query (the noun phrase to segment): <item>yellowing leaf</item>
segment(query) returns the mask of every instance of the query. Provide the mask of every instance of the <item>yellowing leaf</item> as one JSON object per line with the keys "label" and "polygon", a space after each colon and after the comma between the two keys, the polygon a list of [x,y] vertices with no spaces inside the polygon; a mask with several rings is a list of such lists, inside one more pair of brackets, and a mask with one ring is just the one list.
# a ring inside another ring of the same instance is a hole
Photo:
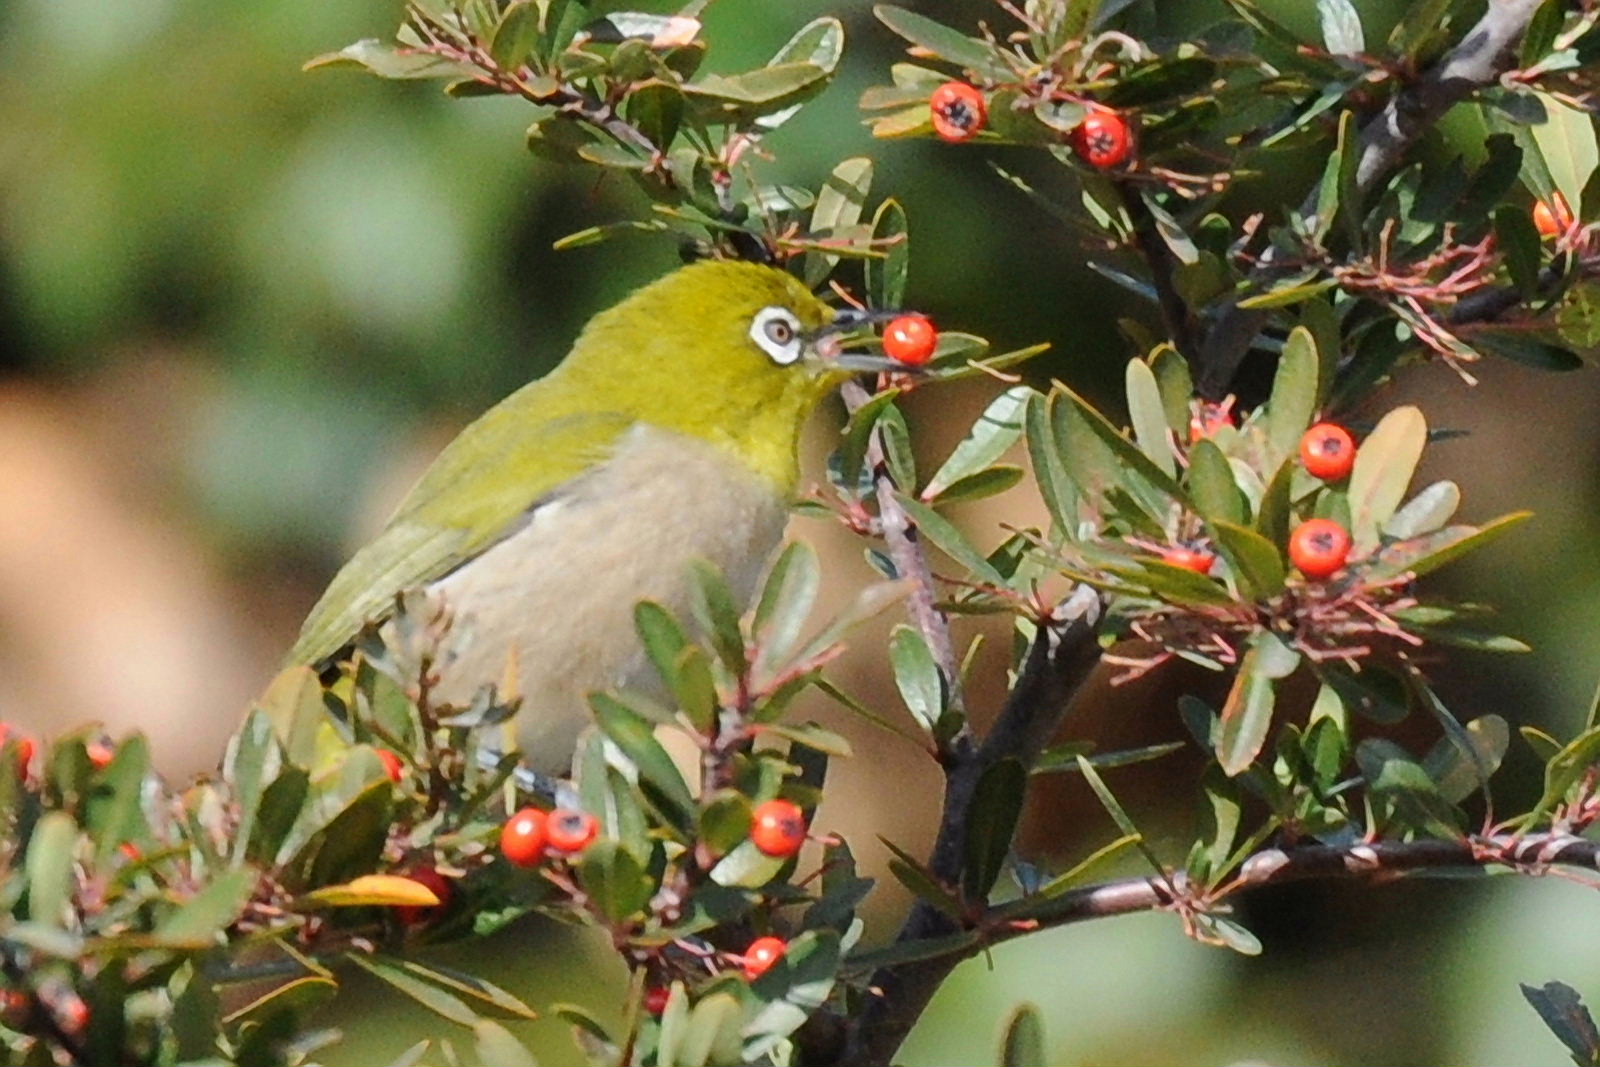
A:
{"label": "yellowing leaf", "polygon": [[389,875],[370,875],[360,877],[341,885],[323,887],[301,898],[302,905],[323,907],[392,906],[432,907],[442,903],[432,889],[408,877]]}

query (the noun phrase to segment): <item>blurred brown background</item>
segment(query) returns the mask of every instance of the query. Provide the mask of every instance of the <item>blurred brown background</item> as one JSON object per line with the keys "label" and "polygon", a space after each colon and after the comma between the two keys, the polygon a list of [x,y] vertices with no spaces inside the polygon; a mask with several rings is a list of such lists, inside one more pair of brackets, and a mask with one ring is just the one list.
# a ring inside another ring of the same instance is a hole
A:
{"label": "blurred brown background", "polygon": [[[589,315],[677,261],[670,245],[633,240],[557,255],[555,237],[639,210],[626,184],[534,161],[521,148],[522,114],[514,101],[448,102],[432,87],[297,69],[311,55],[393,30],[397,0],[116,0],[6,0],[0,25],[0,717],[48,734],[91,721],[151,734],[163,767],[176,777],[211,767],[248,699],[264,684],[331,570],[374,529],[420,466],[473,414],[552,363]],[[1307,887],[1252,899],[1243,917],[1267,945],[1253,962],[1187,942],[1170,916],[1129,918],[1022,940],[962,968],[906,1050],[907,1063],[977,1062],[1011,1004],[1029,998],[1045,1008],[1061,1063],[1562,1063],[1565,1057],[1516,994],[1516,983],[1563,979],[1599,999],[1600,901],[1571,883],[1499,880],[1368,889]],[[1055,347],[1030,373],[1063,378],[1115,409],[1125,351],[1112,326],[1117,315],[1150,316],[1082,265],[1086,250],[988,172],[981,153],[926,143],[871,144],[853,102],[898,53],[859,0],[720,0],[707,14],[715,69],[752,65],[815,14],[842,14],[853,42],[837,85],[774,138],[773,178],[816,182],[839,157],[868,151],[914,221],[913,304],[1008,347],[1048,339]],[[1422,402],[1432,423],[1472,432],[1431,450],[1425,475],[1461,481],[1469,519],[1531,506],[1538,521],[1436,581],[1458,594],[1500,605],[1508,629],[1536,647],[1523,658],[1451,655],[1438,666],[1443,691],[1463,718],[1493,712],[1564,735],[1580,722],[1596,680],[1596,411],[1600,379],[1592,369],[1558,378],[1494,363],[1471,390],[1441,367],[1408,372],[1381,403]],[[843,720],[864,758],[838,762],[824,820],[880,866],[879,833],[919,851],[935,823],[937,773],[923,754],[889,735]],[[617,974],[575,936],[528,922],[495,943],[493,977],[533,998],[614,1002]],[[1180,738],[1173,697],[1204,679],[1167,674],[1086,695],[1067,728],[1108,748]],[[376,1062],[448,1027],[357,981],[328,1019],[351,1034],[328,1063]],[[1024,844],[1041,862],[1075,859],[1113,835],[1107,821],[1076,780],[1042,789]],[[1112,782],[1153,835],[1182,843],[1199,760],[1182,756],[1115,773]],[[912,409],[927,456],[940,459],[994,390],[988,384],[921,394]],[[1286,153],[1232,199],[1234,214],[1298,195],[1321,161]],[[857,542],[819,522],[797,521],[793,531],[824,548],[835,604],[867,575]],[[983,544],[1039,511],[1026,487],[961,515]],[[837,674],[843,685],[898,710],[870,635]],[[1176,39],[1221,16],[1214,0],[1144,4],[1152,24]],[[1007,633],[994,630],[974,704],[991,707],[1002,688]],[[914,3],[959,25],[1000,17],[991,3]],[[1386,33],[1405,0],[1362,2],[1369,41]],[[1509,760],[1507,802],[1523,801],[1535,787],[1526,752]],[[877,896],[871,936],[885,936],[904,902],[893,885]],[[1280,18],[1312,35],[1313,4],[1273,0]],[[532,1027],[559,1060],[566,1039],[559,1023]],[[813,435],[813,471],[837,422],[832,411]],[[1008,164],[1050,175],[1026,154],[1000,151]]]}

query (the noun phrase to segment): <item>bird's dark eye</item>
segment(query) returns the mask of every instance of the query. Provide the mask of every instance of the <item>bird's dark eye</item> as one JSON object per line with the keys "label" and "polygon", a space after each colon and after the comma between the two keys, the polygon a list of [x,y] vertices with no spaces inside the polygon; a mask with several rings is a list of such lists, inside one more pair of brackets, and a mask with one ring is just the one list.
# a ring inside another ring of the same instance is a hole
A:
{"label": "bird's dark eye", "polygon": [[775,344],[779,346],[786,346],[794,339],[795,333],[794,328],[785,320],[775,318],[767,322],[765,329],[767,337]]}

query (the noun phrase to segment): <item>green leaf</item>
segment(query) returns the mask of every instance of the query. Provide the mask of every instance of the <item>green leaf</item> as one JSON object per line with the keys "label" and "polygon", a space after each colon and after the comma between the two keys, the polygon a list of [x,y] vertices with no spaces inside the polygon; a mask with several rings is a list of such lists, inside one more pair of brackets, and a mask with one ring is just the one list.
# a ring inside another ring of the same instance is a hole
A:
{"label": "green leaf", "polygon": [[411,974],[397,961],[353,952],[346,955],[346,959],[445,1019],[466,1027],[474,1027],[481,1021],[479,1016],[464,1002],[457,997]]}
{"label": "green leaf", "polygon": [[953,524],[924,503],[903,493],[896,493],[896,498],[923,536],[937,548],[966,569],[976,580],[998,586],[1005,586],[1005,579]]}
{"label": "green leaf", "polygon": [[1338,283],[1336,279],[1312,275],[1305,276],[1316,280],[1305,281],[1287,280],[1261,293],[1238,301],[1238,307],[1247,310],[1263,310],[1287,307],[1299,304],[1332,288]]}
{"label": "green leaf", "polygon": [[910,42],[955,65],[990,76],[1010,77],[1010,71],[991,45],[984,41],[968,37],[936,21],[902,8],[886,4],[873,7],[875,16],[892,31]]}
{"label": "green leaf", "polygon": [[1351,513],[1352,555],[1359,559],[1377,546],[1381,528],[1397,510],[1404,497],[1427,440],[1426,420],[1420,410],[1413,406],[1403,406],[1387,413],[1361,445],[1351,474],[1348,495]]}
{"label": "green leaf", "polygon": [[[813,20],[794,34],[778,51],[768,63],[769,67],[797,63],[813,66],[831,76],[836,70],[843,52],[845,37],[842,23],[836,18],[825,17]],[[771,132],[797,114],[801,105],[796,103],[787,108],[758,118],[755,123],[758,128]]]}
{"label": "green leaf", "polygon": [[640,862],[622,842],[606,839],[593,842],[583,853],[580,865],[580,878],[583,889],[595,907],[612,922],[621,922],[633,916],[643,909],[655,888]]}
{"label": "green leaf", "polygon": [[922,494],[925,500],[937,497],[956,482],[985,470],[993,464],[1021,438],[1023,430],[1023,418],[1028,398],[1033,392],[1029,386],[1018,385],[1007,390],[990,403],[971,430],[929,480]]}
{"label": "green leaf", "polygon": [[489,50],[496,66],[513,71],[528,61],[539,43],[541,34],[539,5],[526,0],[514,0],[501,15]]}
{"label": "green leaf", "polygon": [[1389,740],[1368,737],[1358,745],[1355,755],[1382,826],[1372,827],[1376,831],[1392,832],[1398,829],[1414,829],[1454,839],[1460,832],[1458,813],[1440,793],[1432,778],[1406,751]]}
{"label": "green leaf", "polygon": [[1532,300],[1538,292],[1542,257],[1540,237],[1529,213],[1518,205],[1504,204],[1496,209],[1493,217],[1497,249],[1501,251],[1514,284],[1525,300]]}
{"label": "green leaf", "polygon": [[1203,91],[1215,79],[1218,68],[1216,61],[1206,56],[1194,55],[1177,58],[1161,58],[1153,63],[1135,68],[1117,79],[1103,96],[1102,102],[1114,108],[1149,108],[1153,105],[1169,104],[1179,98]]}
{"label": "green leaf", "polygon": [[1169,477],[1176,475],[1176,459],[1172,445],[1171,432],[1156,375],[1150,364],[1141,359],[1132,359],[1126,365],[1125,382],[1130,418],[1135,436],[1141,450]]}
{"label": "green leaf", "polygon": [[308,666],[289,667],[275,677],[259,700],[257,707],[269,716],[290,762],[308,768],[316,762],[318,732],[327,719],[322,697],[322,688],[316,674]]}
{"label": "green leaf", "polygon": [[949,889],[942,883],[919,861],[904,850],[880,835],[879,839],[895,856],[888,864],[891,874],[919,899],[954,919],[960,919],[962,912],[961,903]]}
{"label": "green leaf", "polygon": [[1593,120],[1586,112],[1573,109],[1549,94],[1537,93],[1537,98],[1545,105],[1548,121],[1531,129],[1542,155],[1557,189],[1575,209],[1584,204],[1583,193],[1600,160]]}
{"label": "green leaf", "polygon": [[1067,539],[1075,539],[1078,533],[1077,490],[1063,463],[1053,432],[1050,410],[1053,399],[1035,391],[1030,398],[1025,414],[1025,433],[1030,461],[1041,496],[1060,536]]}
{"label": "green leaf", "polygon": [[770,668],[781,665],[798,642],[805,623],[813,607],[821,579],[820,565],[815,550],[804,542],[792,542],[784,550],[771,569],[754,615],[754,631],[761,661]]}
{"label": "green leaf", "polygon": [[1453,481],[1441,480],[1430,485],[1417,494],[1393,515],[1384,525],[1382,532],[1386,537],[1404,541],[1434,532],[1440,528],[1453,516],[1459,505],[1461,494],[1458,486]]}
{"label": "green leaf", "polygon": [[1079,770],[1103,807],[1125,837],[1131,838],[1150,864],[1159,872],[1165,871],[1159,860],[1145,843],[1145,838],[1095,769],[1085,757],[1078,755]]}
{"label": "green leaf", "polygon": [[839,968],[841,951],[839,934],[831,930],[812,930],[801,934],[790,941],[786,953],[779,963],[752,984],[751,989],[758,999],[766,1001],[748,1021],[744,1029],[745,1043],[741,1058],[725,1062],[755,1063],[762,1062],[824,1004],[832,991]]}
{"label": "green leaf", "polygon": [[879,205],[872,221],[872,236],[884,258],[869,258],[862,261],[866,292],[871,306],[880,309],[899,309],[904,299],[909,267],[909,232],[906,212],[897,199],[888,199]]}
{"label": "green leaf", "polygon": [[710,878],[715,884],[732,888],[756,889],[765,885],[778,875],[789,861],[785,858],[768,856],[755,847],[753,843],[746,840],[721,859],[711,871]]}
{"label": "green leaf", "polygon": [[1024,801],[1028,776],[1020,761],[1005,758],[986,767],[979,779],[966,814],[968,830],[962,876],[963,899],[970,904],[985,901],[1004,867]]}
{"label": "green leaf", "polygon": [[1506,359],[1542,370],[1567,371],[1581,369],[1584,364],[1581,357],[1569,349],[1540,339],[1525,332],[1509,329],[1477,328],[1467,334],[1467,340],[1474,346]]}
{"label": "green leaf", "polygon": [[1509,729],[1505,719],[1491,714],[1473,720],[1461,726],[1434,745],[1423,762],[1423,767],[1436,783],[1442,796],[1451,803],[1460,802],[1486,784],[1488,777],[1498,769],[1509,746]]}
{"label": "green leaf", "polygon": [[63,928],[73,893],[73,873],[74,853],[78,838],[78,827],[70,815],[62,811],[51,811],[43,815],[35,825],[28,846],[25,861],[28,888],[29,918],[31,922],[53,928]]}
{"label": "green leaf", "polygon": [[688,96],[721,104],[736,114],[754,112],[758,115],[767,115],[800,99],[821,88],[832,72],[811,63],[786,63],[729,76],[709,74],[696,81],[682,84],[681,91]]}
{"label": "green leaf", "polygon": [[902,624],[896,626],[891,635],[889,649],[896,685],[906,706],[916,720],[928,731],[933,732],[946,709],[948,697],[948,681],[943,675],[927,642],[920,632],[911,626]]}
{"label": "green leaf", "polygon": [[1227,560],[1243,598],[1259,601],[1277,596],[1284,590],[1286,572],[1283,558],[1275,544],[1260,534],[1246,527],[1214,519],[1208,525],[1217,546]]}
{"label": "green leaf", "polygon": [[498,1023],[488,1020],[480,1020],[473,1026],[475,1053],[482,1064],[491,1064],[495,1067],[538,1067],[538,1062],[531,1052],[504,1027]]}
{"label": "green leaf", "polygon": [[691,566],[695,580],[692,602],[694,617],[729,672],[737,676],[742,674],[748,665],[740,621],[742,614],[724,575],[713,565],[703,560],[695,560]]}
{"label": "green leaf", "polygon": [[640,786],[648,787],[650,800],[668,805],[665,815],[677,826],[686,829],[692,825],[695,801],[676,764],[655,736],[653,722],[623,701],[604,693],[590,693],[589,702],[599,729],[638,771]]}
{"label": "green leaf", "polygon": [[[809,224],[809,232],[813,237],[832,234],[858,223],[863,213],[873,177],[874,165],[869,157],[852,157],[838,164],[818,193]],[[806,254],[805,275],[809,285],[819,285],[841,258],[836,254],[813,251]]]}
{"label": "green leaf", "polygon": [[1316,0],[1324,42],[1329,53],[1355,58],[1365,51],[1365,41],[1359,13],[1350,0]]}
{"label": "green leaf", "polygon": [[305,63],[303,69],[307,71],[333,67],[356,67],[386,79],[469,79],[481,76],[482,72],[473,66],[433,55],[387,45],[375,38],[368,38],[356,42],[339,51],[320,55]]}
{"label": "green leaf", "polygon": [[1316,412],[1321,388],[1321,370],[1316,341],[1309,329],[1301,325],[1291,332],[1280,358],[1267,411],[1266,432],[1274,463],[1278,463],[1294,454],[1305,431],[1309,427]]}
{"label": "green leaf", "polygon": [[1186,487],[1197,511],[1206,518],[1236,524],[1245,522],[1249,505],[1237,484],[1231,467],[1226,457],[1214,442],[1207,438],[1194,443],[1189,452],[1190,463]]}
{"label": "green leaf", "polygon": [[1532,512],[1517,512],[1496,519],[1480,527],[1461,525],[1447,527],[1413,539],[1386,546],[1375,558],[1369,573],[1372,580],[1382,580],[1408,573],[1418,576],[1428,573],[1480,548],[1531,517]]}
{"label": "green leaf", "polygon": [[237,920],[257,888],[258,878],[256,872],[248,868],[236,868],[216,875],[197,893],[156,926],[151,938],[164,946],[203,949],[215,945],[223,931]]}
{"label": "green leaf", "polygon": [[1099,12],[1104,0],[1067,0],[1066,8],[1061,17],[1058,32],[1059,39],[1066,41],[1081,40],[1095,24]]}
{"label": "green leaf", "polygon": [[1249,647],[1240,662],[1237,675],[1222,708],[1216,750],[1220,766],[1229,777],[1236,777],[1250,767],[1264,744],[1270,727],[1275,701],[1275,682],[1290,675],[1298,665],[1300,656],[1273,634],[1258,630],[1251,638]]}
{"label": "green leaf", "polygon": [[1600,760],[1600,728],[1590,728],[1568,743],[1546,764],[1543,793],[1539,801],[1522,820],[1522,827],[1524,831],[1538,824],[1543,817],[1566,798],[1568,793]]}
{"label": "green leaf", "polygon": [[951,484],[941,488],[937,496],[926,498],[930,504],[937,507],[954,503],[969,502],[996,496],[1013,488],[1024,479],[1025,473],[1022,468],[1008,464],[999,464],[962,477]]}
{"label": "green leaf", "polygon": [[1046,1056],[1042,1016],[1037,1008],[1030,1004],[1024,1004],[1015,1009],[1004,1030],[998,1062],[999,1067],[1044,1067]]}

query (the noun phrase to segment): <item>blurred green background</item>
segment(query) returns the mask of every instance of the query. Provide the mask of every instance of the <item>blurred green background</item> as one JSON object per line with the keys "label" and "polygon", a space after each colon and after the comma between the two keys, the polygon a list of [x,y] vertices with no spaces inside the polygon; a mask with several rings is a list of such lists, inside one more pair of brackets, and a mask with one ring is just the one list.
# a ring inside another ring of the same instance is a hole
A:
{"label": "blurred green background", "polygon": [[[625,181],[534,161],[522,148],[523,108],[513,101],[447,101],[434,86],[298,70],[307,57],[394,29],[397,0],[6,0],[0,10],[0,717],[50,732],[92,720],[152,734],[166,770],[178,776],[213,765],[246,700],[264,684],[322,584],[453,430],[514,386],[548,368],[590,314],[677,262],[670,243],[636,240],[554,254],[554,238],[641,209]],[[1023,998],[1045,1007],[1058,1063],[1559,1064],[1566,1058],[1517,994],[1516,983],[1561,979],[1600,999],[1600,910],[1591,891],[1560,880],[1482,879],[1365,889],[1308,886],[1251,898],[1242,916],[1266,943],[1253,961],[1187,942],[1169,915],[1114,920],[1017,941],[957,972],[904,1052],[908,1065],[985,1061],[1008,1009]],[[707,14],[712,69],[739,70],[761,61],[807,18],[843,16],[852,42],[836,86],[771,140],[773,179],[816,183],[840,157],[867,151],[879,161],[878,189],[901,197],[914,221],[913,304],[1007,347],[1048,339],[1056,347],[1030,373],[1063,378],[1114,407],[1125,351],[1114,319],[1149,313],[1082,266],[1088,249],[992,176],[981,152],[928,143],[872,144],[854,106],[899,50],[856,0],[717,0]],[[1492,712],[1566,736],[1581,719],[1596,677],[1596,375],[1590,369],[1559,378],[1496,363],[1471,390],[1442,367],[1411,370],[1377,403],[1422,402],[1433,423],[1472,432],[1433,449],[1424,475],[1461,481],[1469,519],[1531,506],[1539,520],[1439,580],[1455,593],[1495,604],[1536,651],[1521,658],[1452,655],[1436,664],[1443,691],[1464,718]],[[880,832],[920,851],[934,826],[937,776],[920,752],[848,720],[842,726],[871,757],[837,766],[823,827],[843,831],[881,872]],[[482,947],[448,949],[538,1003],[568,999],[615,1011],[621,975],[582,938],[532,921]],[[1068,728],[1109,748],[1179,737],[1173,695],[1203,680],[1171,674],[1085,695]],[[347,1029],[329,1064],[379,1063],[448,1026],[358,981],[321,1020]],[[1043,860],[1081,857],[1113,833],[1087,792],[1071,782],[1043,791],[1023,844]],[[1180,758],[1119,773],[1111,782],[1150,829],[1182,840],[1199,763]],[[1295,200],[1322,158],[1282,152],[1229,203],[1236,216]],[[993,386],[918,396],[912,413],[932,455],[962,431]],[[824,548],[838,599],[865,574],[857,544],[811,521],[795,528]],[[1175,40],[1220,16],[1214,0],[1145,1],[1144,17]],[[964,515],[981,540],[1040,513],[1025,488]],[[841,679],[894,707],[871,640],[862,640]],[[910,4],[960,26],[1006,18],[991,2]],[[905,900],[892,886],[878,895],[869,937],[887,937]],[[553,1063],[572,1056],[562,1025],[543,1021],[529,1031]],[[1536,788],[1523,752],[1500,787],[1509,810]],[[1381,39],[1404,0],[1361,3],[1369,40]],[[1315,7],[1300,0],[1263,0],[1310,37]],[[977,694],[993,699],[1004,679],[996,641]],[[1050,177],[1033,159],[1011,151],[1007,163]]]}

